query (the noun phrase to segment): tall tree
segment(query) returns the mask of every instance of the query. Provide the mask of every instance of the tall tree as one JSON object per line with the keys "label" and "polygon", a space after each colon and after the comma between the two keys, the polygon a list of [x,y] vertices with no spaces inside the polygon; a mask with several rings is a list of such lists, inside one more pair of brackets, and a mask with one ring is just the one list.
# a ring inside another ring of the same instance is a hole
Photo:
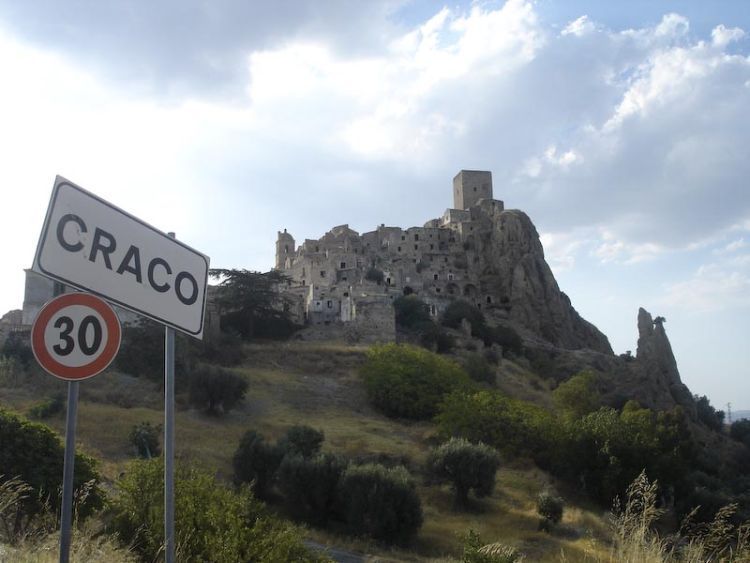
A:
{"label": "tall tree", "polygon": [[287,283],[289,278],[280,272],[273,270],[265,273],[240,269],[211,269],[210,273],[211,277],[220,280],[216,294],[216,302],[220,310],[222,329],[235,331],[245,338],[259,337],[264,338],[286,338],[297,328],[289,318],[285,308],[286,303],[277,288],[278,285]]}

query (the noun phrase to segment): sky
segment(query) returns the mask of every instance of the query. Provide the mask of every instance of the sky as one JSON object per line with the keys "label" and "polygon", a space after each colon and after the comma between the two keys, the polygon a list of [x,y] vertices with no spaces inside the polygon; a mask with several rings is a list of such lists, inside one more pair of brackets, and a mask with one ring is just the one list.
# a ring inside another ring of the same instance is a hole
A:
{"label": "sky", "polygon": [[638,307],[666,318],[666,328],[685,384],[719,408],[750,409],[750,142],[750,11],[742,0],[670,1],[521,0],[445,3],[422,0],[347,1],[281,0],[273,2],[170,0],[157,2],[74,0],[0,1],[0,233],[5,241],[0,273],[0,314],[23,305],[24,268],[30,268],[55,176],[59,174],[208,255],[213,267],[270,270],[277,232],[286,228],[298,241],[322,236],[331,227],[345,223],[362,233],[381,225],[418,226],[452,206],[451,179],[461,169],[492,170],[495,197],[529,214],[537,228],[556,279],[580,313],[607,334],[616,353],[636,349]]}

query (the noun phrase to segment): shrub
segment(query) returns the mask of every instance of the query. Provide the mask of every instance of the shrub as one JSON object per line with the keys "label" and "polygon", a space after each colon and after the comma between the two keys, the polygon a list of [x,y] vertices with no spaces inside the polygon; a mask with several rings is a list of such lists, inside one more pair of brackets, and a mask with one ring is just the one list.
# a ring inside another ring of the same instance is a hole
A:
{"label": "shrub", "polygon": [[29,416],[38,419],[44,419],[49,418],[57,414],[65,411],[66,407],[66,403],[62,394],[56,394],[54,397],[47,399],[36,404],[29,410]]}
{"label": "shrub", "polygon": [[266,443],[264,437],[252,430],[244,434],[235,453],[233,458],[234,478],[236,483],[250,483],[257,496],[261,498],[267,498],[275,478],[275,475],[283,457],[283,451],[279,446]]}
{"label": "shrub", "polygon": [[32,538],[48,535],[54,531],[58,521],[42,498],[42,509],[33,513],[28,512],[27,499],[36,494],[33,488],[17,478],[10,478],[0,475],[0,543],[15,545]]}
{"label": "shrub", "polygon": [[539,525],[540,530],[548,531],[562,520],[564,505],[563,499],[547,489],[541,492],[537,497],[537,511],[541,518]]}
{"label": "shrub", "polygon": [[463,551],[461,563],[514,563],[523,561],[525,556],[516,549],[516,548],[499,543],[483,544],[480,535],[471,528],[462,538],[463,544]]}
{"label": "shrub", "polygon": [[491,385],[495,385],[495,370],[489,363],[485,357],[477,353],[468,355],[464,360],[463,367],[472,380],[481,383],[486,383]]}
{"label": "shrub", "polygon": [[382,283],[384,279],[384,272],[374,266],[369,268],[366,272],[364,276],[366,280],[374,282],[378,284]]}
{"label": "shrub", "polygon": [[543,408],[530,403],[514,399],[494,390],[484,390],[472,393],[457,391],[447,395],[441,404],[435,420],[443,437],[461,437],[473,442],[482,442],[509,454],[549,454],[553,441],[552,431],[555,427],[552,415]]}
{"label": "shrub", "polygon": [[197,408],[205,410],[207,414],[216,415],[227,412],[243,399],[247,390],[248,384],[242,377],[225,369],[207,365],[202,365],[190,374],[189,389],[189,398],[190,404]]}
{"label": "shrub", "polygon": [[309,426],[305,425],[296,425],[288,429],[284,437],[279,441],[279,445],[286,454],[296,454],[306,458],[310,458],[319,452],[324,439],[324,433]]}
{"label": "shrub", "polygon": [[[292,528],[269,515],[261,504],[246,487],[234,492],[216,482],[213,476],[203,471],[178,466],[175,476],[175,538],[177,561],[232,563],[239,561],[322,561],[305,549],[298,535]],[[156,561],[162,553],[164,539],[163,530],[163,463],[160,459],[133,461],[117,485],[117,495],[112,505],[113,513],[112,530],[146,561]]]}
{"label": "shrub", "polygon": [[552,396],[554,404],[557,410],[575,419],[580,418],[598,409],[601,405],[601,398],[596,388],[597,380],[598,379],[595,373],[590,371],[583,371],[562,383],[553,391]]}
{"label": "shrub", "polygon": [[468,502],[468,494],[472,489],[477,498],[485,497],[492,493],[495,483],[495,475],[500,462],[498,451],[482,443],[473,444],[464,439],[454,438],[431,451],[427,464],[427,473],[440,482],[450,482],[455,494],[455,502],[457,506],[466,506]]}
{"label": "shrub", "polygon": [[485,319],[483,313],[476,307],[470,303],[462,300],[454,300],[446,308],[442,317],[442,324],[451,328],[458,328],[464,319],[468,320],[471,325],[471,329],[472,335],[478,337],[482,335],[485,329]]}
{"label": "shrub", "polygon": [[[19,526],[45,509],[47,502],[52,511],[58,511],[61,503],[59,495],[62,485],[64,454],[64,448],[59,437],[48,427],[42,424],[32,422],[0,408],[0,469],[7,478],[17,477],[32,489],[33,493],[27,496],[23,504],[19,506]],[[99,486],[99,476],[94,459],[84,454],[76,454],[74,466],[74,489],[78,491],[86,490],[88,494],[80,496],[81,502],[78,508],[78,515],[83,518],[102,506],[104,495]]]}
{"label": "shrub", "polygon": [[[123,328],[121,346],[115,361],[115,365],[117,369],[130,375],[138,377],[142,376],[155,381],[163,381],[164,375],[164,350],[165,332],[163,326],[149,320],[142,320],[138,324],[128,325]],[[175,334],[175,373],[180,374],[189,372],[194,362],[192,354],[193,348],[184,335]]]}
{"label": "shrub", "polygon": [[132,426],[129,436],[130,443],[135,447],[138,456],[144,458],[149,459],[160,455],[160,446],[159,437],[162,429],[161,425],[153,425],[149,422],[142,422]]}
{"label": "shrub", "polygon": [[400,328],[409,329],[419,329],[426,323],[431,323],[428,305],[415,295],[405,295],[397,298],[393,302],[396,323]]}
{"label": "shrub", "polygon": [[289,505],[303,517],[315,523],[324,523],[334,514],[337,488],[341,476],[347,466],[346,460],[333,454],[327,453],[308,458],[296,454],[286,455],[281,463],[278,472],[279,487],[284,494]]}
{"label": "shrub", "polygon": [[368,352],[366,361],[361,370],[369,399],[374,405],[388,416],[415,419],[425,419],[434,416],[438,405],[444,395],[456,389],[468,387],[471,381],[466,374],[456,363],[421,348],[406,345],[388,344],[371,348]]}
{"label": "shrub", "polygon": [[486,326],[479,335],[483,340],[486,346],[490,346],[494,343],[502,347],[504,355],[508,355],[521,356],[523,352],[523,342],[519,334],[513,328],[505,326],[499,325],[494,327],[490,327]]}
{"label": "shrub", "polygon": [[423,521],[421,503],[416,491],[414,483],[406,470],[402,467],[388,469],[381,465],[367,464],[359,466],[350,466],[341,477],[338,489],[338,499],[344,519],[350,532],[354,534],[365,534],[382,541],[402,544],[408,542],[417,532]]}
{"label": "shrub", "polygon": [[711,404],[707,396],[701,396],[695,395],[694,397],[696,405],[698,420],[703,423],[712,430],[718,432],[722,431],[725,415],[724,411],[720,410],[717,411]]}
{"label": "shrub", "polygon": [[24,337],[23,333],[11,332],[6,339],[0,351],[0,356],[7,358],[15,358],[25,370],[28,366],[34,362],[34,356],[28,341],[28,337]]}
{"label": "shrub", "polygon": [[730,436],[735,440],[742,442],[750,449],[750,419],[743,419],[733,422],[730,428]]}
{"label": "shrub", "polygon": [[420,334],[419,341],[420,346],[432,351],[442,354],[450,352],[455,346],[455,341],[453,337],[445,331],[442,327],[431,321],[428,321],[417,327]]}

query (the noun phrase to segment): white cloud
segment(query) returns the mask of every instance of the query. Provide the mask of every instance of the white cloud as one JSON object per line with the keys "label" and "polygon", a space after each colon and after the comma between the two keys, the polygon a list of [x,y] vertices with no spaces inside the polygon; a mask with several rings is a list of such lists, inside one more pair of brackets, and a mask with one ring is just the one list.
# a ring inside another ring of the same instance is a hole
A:
{"label": "white cloud", "polygon": [[738,270],[721,263],[711,263],[700,267],[689,279],[666,286],[662,303],[668,306],[679,308],[692,313],[714,312],[723,310],[750,307],[750,273],[747,268],[743,270]]}
{"label": "white cloud", "polygon": [[562,31],[560,35],[572,35],[580,37],[596,30],[595,24],[589,19],[587,15],[584,15],[569,23]]}
{"label": "white cloud", "polygon": [[721,48],[725,47],[730,43],[744,38],[746,34],[741,28],[728,28],[723,25],[719,25],[712,30],[712,41],[715,46]]}

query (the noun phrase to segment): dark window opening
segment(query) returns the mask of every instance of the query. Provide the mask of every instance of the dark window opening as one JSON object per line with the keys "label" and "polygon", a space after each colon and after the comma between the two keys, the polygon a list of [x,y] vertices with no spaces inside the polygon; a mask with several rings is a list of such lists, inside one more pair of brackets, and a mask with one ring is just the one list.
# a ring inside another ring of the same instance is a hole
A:
{"label": "dark window opening", "polygon": [[327,306],[328,308],[332,308],[332,301],[330,300],[327,301]]}
{"label": "dark window opening", "polygon": [[326,276],[326,271],[322,270],[324,271],[320,271],[320,276],[321,278],[325,278]]}
{"label": "dark window opening", "polygon": [[416,243],[414,246],[415,251],[416,250],[418,250],[418,246]]}
{"label": "dark window opening", "polygon": [[349,295],[349,292],[344,292],[343,296],[346,297],[350,296]]}
{"label": "dark window opening", "polygon": [[401,238],[402,241],[406,240],[405,239],[405,235],[402,235]]}
{"label": "dark window opening", "polygon": [[399,252],[401,252],[401,248],[399,245],[397,248],[398,253]]}
{"label": "dark window opening", "polygon": [[493,303],[492,302],[492,300],[491,296],[487,296],[486,301],[489,304]]}
{"label": "dark window opening", "polygon": [[438,274],[434,274],[433,277],[434,280],[438,280],[439,278]]}
{"label": "dark window opening", "polygon": [[439,288],[435,288],[436,293],[440,293],[441,291],[441,289]]}
{"label": "dark window opening", "polygon": [[346,268],[346,263],[344,262],[340,262],[340,268],[342,269]]}
{"label": "dark window opening", "polygon": [[419,235],[417,234],[414,235],[414,240],[417,241],[419,240]]}

